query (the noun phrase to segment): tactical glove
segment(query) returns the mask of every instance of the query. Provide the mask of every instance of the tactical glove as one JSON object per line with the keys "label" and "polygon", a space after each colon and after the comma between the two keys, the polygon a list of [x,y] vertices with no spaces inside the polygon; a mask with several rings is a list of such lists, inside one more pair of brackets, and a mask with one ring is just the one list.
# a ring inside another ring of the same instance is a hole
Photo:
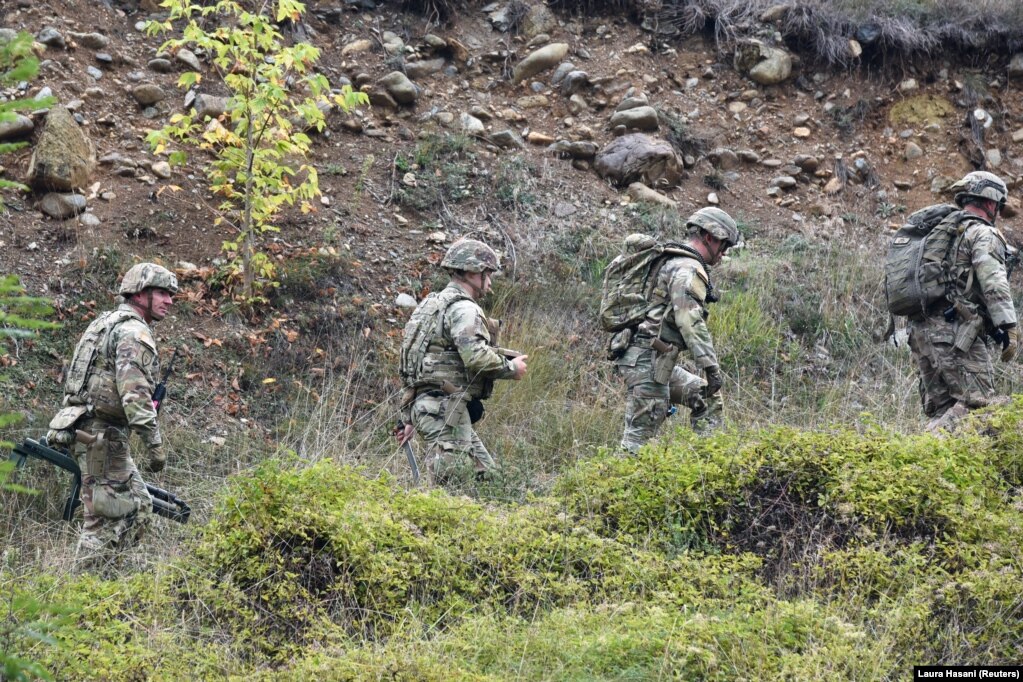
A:
{"label": "tactical glove", "polygon": [[1019,337],[1018,336],[1018,327],[1014,325],[1015,326],[1003,327],[1005,334],[1003,340],[1003,349],[1000,357],[1003,362],[1008,362],[1014,359],[1017,353]]}
{"label": "tactical glove", "polygon": [[703,390],[703,394],[704,398],[709,399],[720,391],[723,382],[719,367],[714,365],[708,367],[704,370],[707,383]]}
{"label": "tactical glove", "polygon": [[157,473],[163,470],[165,466],[167,457],[166,454],[161,447],[153,447],[149,450],[146,468],[149,473]]}

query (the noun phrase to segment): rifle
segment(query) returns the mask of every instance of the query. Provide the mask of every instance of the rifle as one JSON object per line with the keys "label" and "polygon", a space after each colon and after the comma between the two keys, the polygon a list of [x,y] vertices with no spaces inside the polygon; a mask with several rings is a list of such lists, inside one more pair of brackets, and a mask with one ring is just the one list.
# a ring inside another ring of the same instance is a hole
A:
{"label": "rifle", "polygon": [[[410,440],[406,440],[403,445],[404,450],[412,473],[414,485],[418,485],[420,478],[420,473]],[[396,426],[396,432],[400,433],[404,430],[405,424],[401,419],[398,419]]]}
{"label": "rifle", "polygon": [[[68,455],[50,447],[44,437],[38,441],[27,438],[20,444],[16,445],[8,459],[15,462],[18,469],[22,468],[29,457],[48,462],[70,473],[73,478],[70,493],[64,505],[62,518],[67,521],[72,521],[75,509],[82,503],[79,498],[82,482],[81,469],[76,461]],[[191,510],[184,501],[167,491],[147,483],[146,488],[152,499],[154,513],[169,519],[183,524],[188,522]],[[79,431],[78,432],[94,440],[98,437]]]}
{"label": "rifle", "polygon": [[173,366],[178,355],[179,349],[175,348],[170,361],[164,374],[161,380],[157,385],[152,395],[152,400],[154,408],[159,412],[162,403],[166,396],[167,387],[167,383],[173,371]]}

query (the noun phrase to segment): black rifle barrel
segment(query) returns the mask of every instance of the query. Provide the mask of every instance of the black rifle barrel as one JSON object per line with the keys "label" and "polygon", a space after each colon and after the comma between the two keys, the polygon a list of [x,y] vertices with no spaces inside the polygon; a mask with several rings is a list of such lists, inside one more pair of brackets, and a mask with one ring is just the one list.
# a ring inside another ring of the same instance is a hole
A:
{"label": "black rifle barrel", "polygon": [[[71,490],[64,506],[62,518],[67,521],[72,521],[75,510],[81,503],[80,494],[82,483],[82,474],[78,463],[71,457],[48,446],[44,440],[25,439],[22,443],[16,445],[10,455],[10,461],[15,461],[17,468],[22,468],[29,457],[48,462],[70,473],[73,478]],[[189,505],[172,493],[147,483],[146,488],[152,499],[153,507],[152,511],[158,515],[183,524],[189,521],[191,510]]]}

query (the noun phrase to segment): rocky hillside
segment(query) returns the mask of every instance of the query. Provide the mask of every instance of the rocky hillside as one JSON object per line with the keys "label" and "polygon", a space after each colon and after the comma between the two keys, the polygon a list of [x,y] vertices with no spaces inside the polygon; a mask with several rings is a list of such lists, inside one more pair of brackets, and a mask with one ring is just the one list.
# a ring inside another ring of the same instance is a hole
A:
{"label": "rocky hillside", "polygon": [[[750,2],[762,12],[733,25],[724,14],[684,31],[628,14],[605,14],[517,2],[467,5],[443,18],[375,3],[310,2],[303,22],[282,28],[292,40],[308,40],[322,49],[320,68],[336,88],[349,83],[369,94],[371,104],[348,115],[334,110],[312,150],[322,193],[314,215],[285,212],[265,246],[280,266],[282,286],[261,316],[243,320],[218,279],[222,242],[236,235],[228,224],[215,225],[218,200],[209,193],[201,155],[176,168],[147,148],[145,134],[187,107],[214,118],[224,110],[224,83],[204,54],[160,52],[161,39],[144,33],[145,21],[163,16],[153,2],[13,1],[0,17],[5,31],[26,30],[36,36],[42,75],[5,93],[8,97],[56,95],[59,105],[32,113],[0,129],[0,140],[29,139],[33,146],[3,158],[5,176],[33,184],[32,194],[10,197],[2,222],[0,269],[20,276],[33,293],[55,297],[62,318],[76,324],[104,306],[117,273],[138,259],[158,259],[177,269],[185,283],[179,314],[160,327],[166,348],[179,343],[214,356],[224,344],[249,358],[240,369],[223,357],[192,369],[215,369],[224,376],[210,387],[229,418],[247,413],[246,389],[265,379],[267,367],[250,363],[267,353],[287,371],[327,373],[338,364],[314,353],[326,339],[357,338],[390,348],[410,306],[433,284],[433,266],[453,239],[469,234],[484,237],[505,252],[512,281],[590,280],[624,234],[641,227],[652,206],[676,207],[682,214],[711,202],[739,218],[754,252],[793,232],[816,241],[840,239],[844,247],[873,246],[902,212],[935,201],[950,180],[980,165],[997,171],[1016,189],[1023,169],[1022,55],[992,54],[986,59],[882,59],[887,37],[856,26],[830,36],[830,53],[815,52],[790,32],[796,9]],[[197,87],[179,91],[178,77],[191,69],[204,75]],[[57,380],[64,341],[45,370]],[[1020,197],[1014,188],[1006,215],[1019,211]],[[55,380],[39,387],[56,393]]]}

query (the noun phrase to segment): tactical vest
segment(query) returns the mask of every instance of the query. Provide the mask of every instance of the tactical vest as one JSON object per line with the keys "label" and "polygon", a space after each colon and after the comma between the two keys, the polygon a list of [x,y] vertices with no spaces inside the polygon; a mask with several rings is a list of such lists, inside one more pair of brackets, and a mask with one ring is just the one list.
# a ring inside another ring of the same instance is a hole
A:
{"label": "tactical vest", "polygon": [[444,315],[451,304],[462,300],[473,301],[468,295],[453,286],[438,292],[431,293],[413,313],[405,327],[400,359],[399,372],[403,385],[417,389],[426,388],[439,389],[445,382],[449,382],[470,398],[486,398],[493,382],[480,377],[470,379],[467,375],[465,366],[457,349],[444,333]]}
{"label": "tactical vest", "polygon": [[64,405],[85,405],[90,407],[96,415],[112,422],[127,422],[116,385],[116,372],[115,361],[110,346],[111,332],[121,324],[131,319],[142,320],[136,312],[116,309],[104,313],[91,323],[77,344],[65,384]]}

